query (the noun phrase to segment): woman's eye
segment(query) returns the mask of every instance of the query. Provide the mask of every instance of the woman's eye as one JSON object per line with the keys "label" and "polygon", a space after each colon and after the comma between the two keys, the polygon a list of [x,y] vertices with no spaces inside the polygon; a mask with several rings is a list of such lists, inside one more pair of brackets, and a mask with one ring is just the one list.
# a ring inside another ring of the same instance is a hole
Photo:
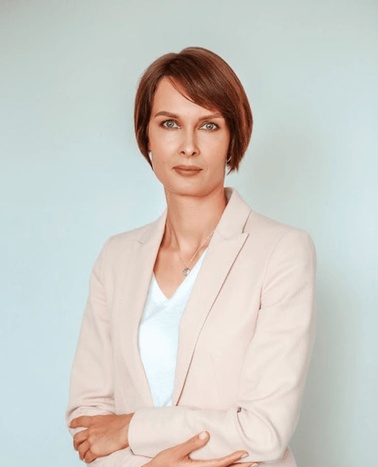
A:
{"label": "woman's eye", "polygon": [[203,124],[201,128],[202,128],[208,131],[213,131],[218,129],[219,127],[215,123],[209,122],[207,122]]}
{"label": "woman's eye", "polygon": [[167,120],[163,122],[162,121],[162,125],[167,128],[170,129],[180,128],[174,120]]}

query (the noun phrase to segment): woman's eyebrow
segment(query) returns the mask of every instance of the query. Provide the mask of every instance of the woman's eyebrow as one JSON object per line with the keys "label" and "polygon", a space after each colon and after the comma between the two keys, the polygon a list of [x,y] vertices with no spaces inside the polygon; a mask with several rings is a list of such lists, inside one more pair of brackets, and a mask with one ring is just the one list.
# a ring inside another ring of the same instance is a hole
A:
{"label": "woman's eyebrow", "polygon": [[[165,116],[170,118],[179,119],[179,115],[166,111],[159,111],[154,115],[154,119],[155,118],[159,116]],[[217,113],[213,114],[212,114],[201,116],[200,120],[206,120],[219,118],[223,118],[223,116],[221,114]]]}
{"label": "woman's eyebrow", "polygon": [[223,118],[223,116],[221,114],[217,113],[213,114],[206,115],[202,117],[201,118],[201,119],[206,120],[221,118]]}
{"label": "woman's eyebrow", "polygon": [[180,118],[179,117],[178,115],[167,111],[159,111],[161,112],[157,112],[154,116],[155,118],[159,116],[164,116],[176,119]]}

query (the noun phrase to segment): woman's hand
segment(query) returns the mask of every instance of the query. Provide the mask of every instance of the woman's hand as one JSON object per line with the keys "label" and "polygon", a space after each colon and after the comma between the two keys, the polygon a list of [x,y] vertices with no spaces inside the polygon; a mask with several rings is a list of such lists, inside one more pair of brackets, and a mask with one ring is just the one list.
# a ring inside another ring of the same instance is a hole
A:
{"label": "woman's hand", "polygon": [[129,446],[128,437],[128,431],[130,422],[133,414],[118,415],[112,414],[111,415],[83,416],[73,419],[69,428],[86,428],[74,435],[74,448],[78,451],[80,459],[90,463],[97,458],[105,456]]}
{"label": "woman's hand", "polygon": [[257,466],[257,463],[245,462],[236,462],[249,454],[245,451],[238,451],[221,458],[209,460],[192,460],[190,457],[190,453],[204,446],[209,441],[210,437],[207,432],[202,432],[202,433],[181,444],[174,446],[163,451],[156,455],[151,461],[144,465],[144,467],[220,467],[241,466],[248,467]]}

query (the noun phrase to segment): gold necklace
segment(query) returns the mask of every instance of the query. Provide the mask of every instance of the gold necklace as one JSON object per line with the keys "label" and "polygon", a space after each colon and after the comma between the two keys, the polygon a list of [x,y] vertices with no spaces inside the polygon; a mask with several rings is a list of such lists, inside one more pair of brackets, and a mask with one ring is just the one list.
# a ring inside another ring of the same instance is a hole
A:
{"label": "gold necklace", "polygon": [[213,230],[204,241],[197,249],[187,264],[184,262],[180,254],[177,241],[176,242],[177,246],[177,250],[176,250],[180,260],[185,267],[182,271],[183,276],[187,276],[189,275],[191,271],[190,266],[193,261],[198,253],[201,249],[209,240],[212,236],[214,232]]}

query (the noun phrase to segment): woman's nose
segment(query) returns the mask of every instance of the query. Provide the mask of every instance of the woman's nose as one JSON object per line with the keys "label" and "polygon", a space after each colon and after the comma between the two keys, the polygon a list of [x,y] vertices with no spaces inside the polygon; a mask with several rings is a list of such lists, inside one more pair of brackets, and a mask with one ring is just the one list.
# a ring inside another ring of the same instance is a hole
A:
{"label": "woman's nose", "polygon": [[182,154],[189,157],[195,156],[199,154],[199,151],[198,144],[194,131],[188,129],[187,131],[183,132],[182,137],[182,139],[180,147],[180,154]]}

